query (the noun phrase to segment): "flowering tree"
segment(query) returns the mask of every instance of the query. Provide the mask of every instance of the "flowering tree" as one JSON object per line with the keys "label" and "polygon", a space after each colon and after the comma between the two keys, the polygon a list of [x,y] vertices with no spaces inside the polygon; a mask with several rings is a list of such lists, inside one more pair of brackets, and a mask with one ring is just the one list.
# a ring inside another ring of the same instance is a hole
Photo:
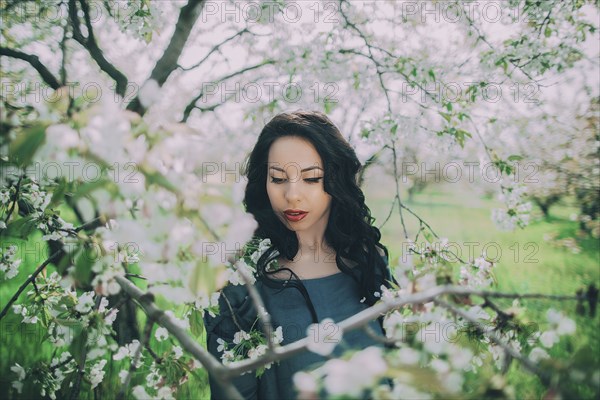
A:
{"label": "flowering tree", "polygon": [[[227,388],[232,399],[240,396],[228,383],[242,373],[261,370],[301,350],[329,354],[340,337],[312,336],[310,332],[326,332],[332,321],[321,321],[299,342],[281,347],[282,329],[273,327],[254,286],[257,258],[271,245],[267,239],[252,237],[257,223],[240,208],[244,187],[236,164],[255,140],[254,135],[269,115],[290,107],[318,108],[343,118],[342,128],[367,166],[384,162],[396,183],[389,210],[399,212],[408,249],[391,266],[400,286],[379,292],[380,303],[338,324],[340,336],[384,314],[387,336],[378,339],[396,346],[392,351],[368,348],[294,376],[300,391],[307,396],[324,386],[331,395],[356,396],[369,387],[379,398],[447,397],[468,390],[470,375],[482,376],[472,396],[511,395],[502,375],[513,360],[536,375],[550,393],[598,394],[599,373],[580,352],[561,360],[550,357],[551,348],[576,329],[573,319],[549,307],[546,330],[534,329],[517,299],[538,298],[575,301],[578,311],[594,317],[599,293],[593,285],[573,296],[494,292],[494,264],[483,255],[465,261],[451,252],[429,224],[404,204],[400,189],[402,158],[416,147],[403,144],[416,136],[433,148],[457,150],[477,144],[482,157],[498,171],[505,208],[493,211],[494,220],[504,229],[527,226],[530,207],[523,184],[514,178],[517,162],[531,155],[515,153],[509,137],[489,142],[497,126],[509,126],[519,101],[530,100],[551,76],[558,76],[589,57],[582,48],[587,36],[596,34],[597,4],[583,1],[514,1],[493,3],[503,19],[491,23],[490,6],[478,10],[462,2],[355,3],[346,1],[303,3],[285,2],[89,2],[82,0],[31,3],[14,0],[2,2],[2,119],[0,212],[2,300],[0,318],[39,328],[53,349],[49,357],[24,365],[14,353],[2,361],[4,377],[11,373],[10,396],[77,397],[101,390],[113,374],[120,384],[118,396],[173,398],[189,378],[206,380],[205,370]],[[201,345],[204,313],[219,313],[219,288],[225,284],[246,285],[258,311],[255,331],[238,331],[232,344],[221,340],[222,360],[214,359]],[[419,231],[410,233],[404,221],[412,217],[419,222]],[[377,384],[383,376],[394,378],[394,389]],[[509,309],[498,306],[497,298],[515,299]],[[36,266],[28,276],[20,270],[24,264]],[[421,235],[428,241],[424,247],[416,245]]]}

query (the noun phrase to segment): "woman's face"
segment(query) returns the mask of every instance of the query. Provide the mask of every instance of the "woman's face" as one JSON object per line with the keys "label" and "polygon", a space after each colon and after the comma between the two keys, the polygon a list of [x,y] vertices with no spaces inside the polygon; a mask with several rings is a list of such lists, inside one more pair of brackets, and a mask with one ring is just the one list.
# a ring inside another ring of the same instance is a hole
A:
{"label": "woman's face", "polygon": [[270,146],[268,157],[266,190],[273,210],[277,216],[287,228],[298,233],[302,232],[316,236],[323,235],[328,221],[331,205],[331,196],[324,191],[324,166],[320,156],[312,144],[308,141],[299,137],[287,136],[278,139]]}

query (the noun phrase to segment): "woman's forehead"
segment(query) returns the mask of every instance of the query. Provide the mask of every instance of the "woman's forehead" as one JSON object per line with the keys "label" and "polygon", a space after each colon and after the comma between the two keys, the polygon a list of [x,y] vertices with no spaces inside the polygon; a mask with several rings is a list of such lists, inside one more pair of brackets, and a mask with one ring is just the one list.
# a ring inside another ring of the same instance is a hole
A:
{"label": "woman's forehead", "polygon": [[283,137],[276,140],[270,147],[268,157],[268,163],[269,169],[285,169],[287,165],[293,165],[301,170],[309,168],[314,171],[316,167],[323,169],[324,167],[320,156],[313,145],[308,141],[304,139],[296,137]]}

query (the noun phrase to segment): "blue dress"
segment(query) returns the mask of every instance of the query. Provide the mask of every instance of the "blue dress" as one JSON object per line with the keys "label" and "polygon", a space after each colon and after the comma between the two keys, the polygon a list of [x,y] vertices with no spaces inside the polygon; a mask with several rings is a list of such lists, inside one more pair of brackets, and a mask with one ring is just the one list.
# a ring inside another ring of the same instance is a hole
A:
{"label": "blue dress", "polygon": [[[306,351],[273,364],[257,379],[253,371],[233,379],[233,383],[245,399],[259,399],[274,400],[295,399],[297,395],[293,382],[293,376],[296,372],[313,368],[323,363],[328,358]],[[358,285],[350,275],[339,272],[325,277],[302,280],[315,309],[319,321],[329,317],[335,322],[339,322],[367,308],[367,304],[361,302],[361,297]],[[282,327],[283,339],[282,346],[304,338],[308,327],[314,321],[302,294],[294,288],[285,289],[268,287],[258,280],[255,284],[271,317],[273,328]],[[252,302],[244,286],[227,285],[223,290],[219,300],[221,312],[215,319],[205,314],[208,351],[220,361],[221,353],[217,351],[217,338],[221,338],[231,344],[235,332],[240,330],[231,317],[231,311],[235,310],[236,322],[248,332],[257,315]],[[332,356],[337,357],[349,349],[359,350],[371,346],[384,346],[359,329],[343,333],[341,342],[335,346]],[[210,377],[211,399],[227,399],[218,385]],[[384,335],[381,326],[377,320],[372,320],[369,326],[379,335]],[[327,333],[333,332],[328,329]]]}

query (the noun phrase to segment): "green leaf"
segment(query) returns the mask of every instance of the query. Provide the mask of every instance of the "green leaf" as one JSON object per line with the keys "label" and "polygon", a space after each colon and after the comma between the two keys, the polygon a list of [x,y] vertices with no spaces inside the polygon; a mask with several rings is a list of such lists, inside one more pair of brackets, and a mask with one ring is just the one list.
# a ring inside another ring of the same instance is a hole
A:
{"label": "green leaf", "polygon": [[4,238],[9,237],[22,239],[26,239],[36,228],[36,222],[33,216],[29,215],[28,216],[18,219],[8,224],[6,229],[0,231],[0,237]]}
{"label": "green leaf", "polygon": [[101,255],[98,247],[83,246],[79,251],[76,258],[75,263],[74,277],[78,283],[87,283],[91,282],[92,277],[92,273],[91,269],[95,261],[99,261]]}
{"label": "green leaf", "polygon": [[81,325],[73,327],[75,332],[75,336],[69,347],[69,351],[73,356],[78,365],[83,368],[86,354],[86,343],[88,334],[86,329],[82,329]]}
{"label": "green leaf", "polygon": [[190,320],[190,326],[192,334],[197,337],[201,335],[202,335],[203,331],[204,325],[201,313],[200,311],[194,309],[191,313],[189,318]]}
{"label": "green leaf", "polygon": [[53,208],[59,205],[63,200],[64,199],[68,184],[63,178],[60,183],[55,188],[53,192],[51,200],[47,207],[49,208]]}
{"label": "green leaf", "polygon": [[10,143],[9,148],[10,159],[20,166],[26,166],[30,164],[36,152],[42,145],[45,139],[45,130],[47,126],[44,124],[38,123],[24,130],[15,140]]}
{"label": "green leaf", "polygon": [[358,72],[354,72],[353,75],[353,88],[356,90],[358,90],[360,85],[360,75]]}
{"label": "green leaf", "polygon": [[470,133],[464,130],[460,129],[458,129],[457,131],[456,129],[455,136],[457,141],[461,147],[464,147],[465,138],[467,137],[471,138],[472,136]]}
{"label": "green leaf", "polygon": [[449,123],[450,123],[452,115],[450,113],[440,112],[438,113]]}
{"label": "green leaf", "polygon": [[333,103],[331,101],[325,100],[324,103],[324,108],[325,114],[329,114],[331,111],[333,107]]}
{"label": "green leaf", "polygon": [[508,157],[508,161],[518,161],[523,159],[523,156],[519,155],[512,155]]}
{"label": "green leaf", "polygon": [[78,185],[78,186],[73,196],[73,200],[76,200],[87,195],[91,193],[97,189],[107,186],[112,182],[106,178],[102,178],[92,182],[86,182],[82,184]]}
{"label": "green leaf", "polygon": [[436,77],[434,72],[433,69],[430,69],[428,72],[428,74],[432,79],[434,82],[436,79]]}
{"label": "green leaf", "polygon": [[550,37],[552,33],[552,29],[548,26],[546,26],[544,33],[544,34],[546,38]]}

